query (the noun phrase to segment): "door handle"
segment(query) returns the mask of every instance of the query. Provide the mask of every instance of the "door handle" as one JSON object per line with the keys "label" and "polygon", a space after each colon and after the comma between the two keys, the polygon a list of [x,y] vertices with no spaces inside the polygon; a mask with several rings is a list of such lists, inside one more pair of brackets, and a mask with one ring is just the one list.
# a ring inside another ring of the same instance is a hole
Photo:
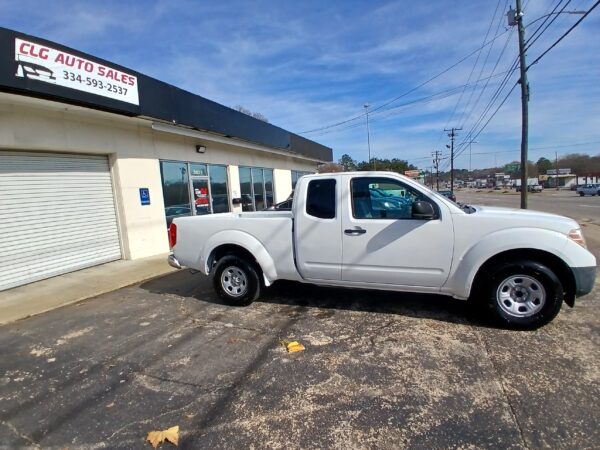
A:
{"label": "door handle", "polygon": [[351,229],[347,229],[343,231],[346,235],[355,236],[365,234],[367,230],[366,230],[358,226]]}

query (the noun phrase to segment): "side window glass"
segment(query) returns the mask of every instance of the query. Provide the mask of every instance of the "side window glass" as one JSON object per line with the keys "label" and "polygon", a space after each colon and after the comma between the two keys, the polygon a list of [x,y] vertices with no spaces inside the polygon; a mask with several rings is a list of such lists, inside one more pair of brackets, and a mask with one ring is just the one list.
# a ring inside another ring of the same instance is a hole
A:
{"label": "side window glass", "polygon": [[336,202],[336,179],[320,179],[310,181],[308,187],[307,192],[306,213],[312,216],[325,219],[331,219],[335,218]]}
{"label": "side window glass", "polygon": [[420,200],[431,201],[424,196],[418,191],[396,180],[381,178],[357,178],[352,180],[351,184],[352,194],[352,205],[353,217],[359,219],[412,219],[412,207],[414,202]]}

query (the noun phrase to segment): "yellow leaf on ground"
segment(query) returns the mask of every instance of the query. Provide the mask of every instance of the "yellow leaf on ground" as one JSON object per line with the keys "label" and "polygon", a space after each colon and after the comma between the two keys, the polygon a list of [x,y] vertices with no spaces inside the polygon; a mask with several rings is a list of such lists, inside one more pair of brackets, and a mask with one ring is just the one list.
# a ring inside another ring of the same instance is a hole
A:
{"label": "yellow leaf on ground", "polygon": [[296,341],[292,341],[292,342],[287,343],[286,347],[288,352],[292,353],[295,352],[299,352],[305,350],[305,348],[300,342]]}
{"label": "yellow leaf on ground", "polygon": [[159,445],[165,441],[167,441],[177,446],[178,444],[179,430],[179,426],[175,426],[166,430],[158,431],[153,431],[149,432],[146,440],[155,448]]}

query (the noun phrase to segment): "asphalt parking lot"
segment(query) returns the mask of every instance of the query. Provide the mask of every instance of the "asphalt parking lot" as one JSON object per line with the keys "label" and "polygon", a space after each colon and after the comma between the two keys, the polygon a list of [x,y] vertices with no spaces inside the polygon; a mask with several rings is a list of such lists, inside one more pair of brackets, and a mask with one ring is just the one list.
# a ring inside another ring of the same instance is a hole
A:
{"label": "asphalt parking lot", "polygon": [[[222,305],[205,277],[182,271],[1,327],[0,332],[0,448],[152,448],[144,441],[148,432],[180,425],[180,448],[416,448],[518,448],[589,449],[600,447],[600,410],[596,404],[600,394],[600,284],[573,309],[565,306],[556,320],[540,330],[524,332],[497,329],[470,310],[469,304],[437,296],[322,288],[294,283],[277,283],[262,300],[242,309]],[[583,229],[596,256],[600,248],[596,226],[592,223]],[[287,354],[280,340],[298,339],[307,347],[304,352]]]}

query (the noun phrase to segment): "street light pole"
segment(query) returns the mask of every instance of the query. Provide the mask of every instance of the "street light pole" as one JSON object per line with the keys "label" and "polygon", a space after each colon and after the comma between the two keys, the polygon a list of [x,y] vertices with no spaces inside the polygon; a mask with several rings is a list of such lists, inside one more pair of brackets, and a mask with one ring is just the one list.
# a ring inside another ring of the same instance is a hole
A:
{"label": "street light pole", "polygon": [[368,109],[370,105],[368,104],[364,104],[364,106],[366,113],[366,126],[367,130],[368,148],[368,166],[370,170],[371,168],[371,153],[370,140],[369,119],[369,111]]}

